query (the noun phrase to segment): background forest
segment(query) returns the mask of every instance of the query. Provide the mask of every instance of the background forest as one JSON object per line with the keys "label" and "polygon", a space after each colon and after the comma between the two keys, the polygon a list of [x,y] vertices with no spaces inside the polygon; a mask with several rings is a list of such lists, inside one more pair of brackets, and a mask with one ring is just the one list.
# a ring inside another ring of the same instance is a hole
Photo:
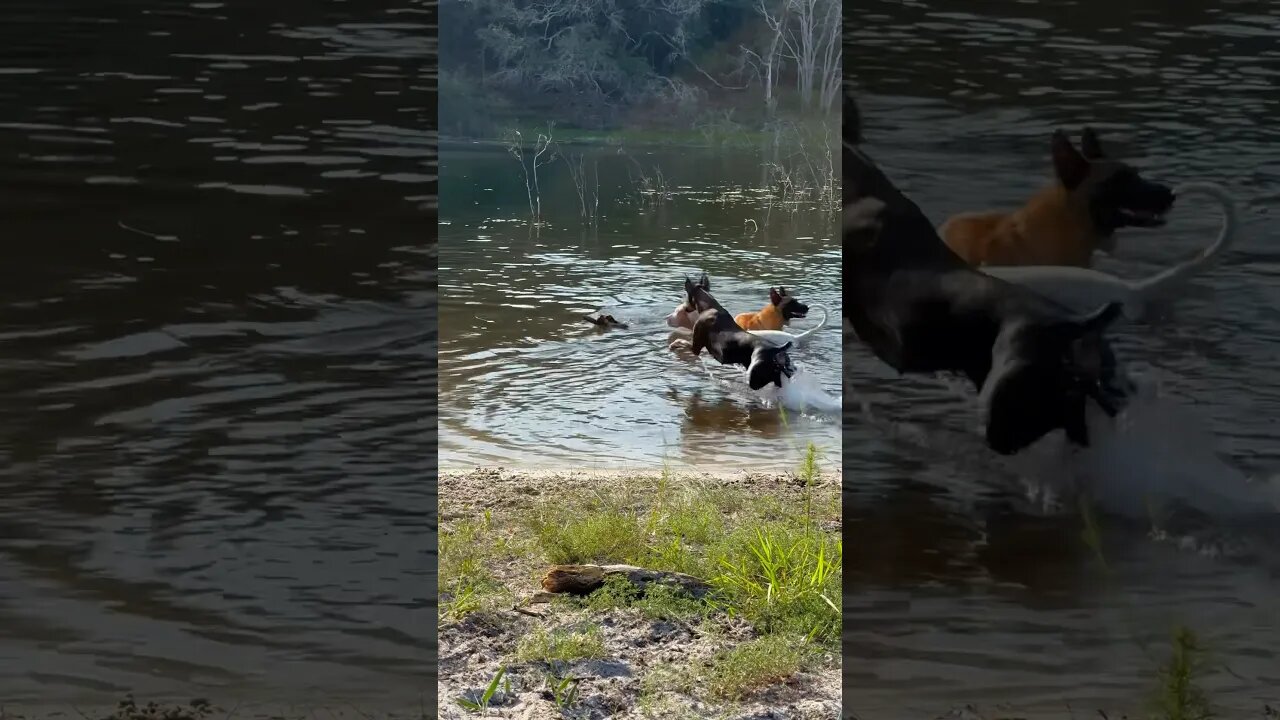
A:
{"label": "background forest", "polygon": [[842,76],[839,39],[841,5],[835,0],[442,0],[441,71],[440,131],[445,137],[497,138],[511,127],[537,128],[554,122],[559,136],[586,139],[592,134],[661,134],[656,140],[672,143],[722,144],[755,137],[800,120],[825,119],[835,106]]}

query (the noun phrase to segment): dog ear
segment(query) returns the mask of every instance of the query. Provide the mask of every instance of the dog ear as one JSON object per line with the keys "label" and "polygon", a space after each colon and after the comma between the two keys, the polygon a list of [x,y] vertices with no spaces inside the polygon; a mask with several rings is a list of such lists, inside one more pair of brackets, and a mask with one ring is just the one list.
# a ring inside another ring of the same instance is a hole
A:
{"label": "dog ear", "polygon": [[1104,158],[1105,154],[1100,143],[1097,133],[1090,127],[1086,126],[1083,131],[1081,139],[1081,150],[1085,158],[1089,160],[1095,160]]}
{"label": "dog ear", "polygon": [[781,372],[775,363],[763,361],[757,356],[748,367],[748,385],[753,390],[759,390],[772,383],[781,386]]}
{"label": "dog ear", "polygon": [[1081,184],[1088,175],[1090,168],[1088,160],[1073,146],[1065,131],[1059,129],[1054,131],[1051,141],[1051,151],[1055,172],[1060,182],[1069,190],[1073,190]]}
{"label": "dog ear", "polygon": [[779,305],[782,300],[782,295],[773,287],[769,287],[769,297],[771,304],[775,305]]}
{"label": "dog ear", "polygon": [[780,347],[778,351],[785,351],[791,348],[793,344],[793,341],[788,341]]}
{"label": "dog ear", "polygon": [[709,278],[706,272],[704,271],[699,279],[698,286],[707,291],[710,292],[711,288]]}

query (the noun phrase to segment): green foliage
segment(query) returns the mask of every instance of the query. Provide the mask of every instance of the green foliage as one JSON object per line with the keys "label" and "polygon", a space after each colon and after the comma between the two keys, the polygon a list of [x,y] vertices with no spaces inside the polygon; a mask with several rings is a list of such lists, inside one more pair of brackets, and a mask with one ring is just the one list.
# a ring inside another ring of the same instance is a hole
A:
{"label": "green foliage", "polygon": [[566,629],[548,630],[544,628],[538,628],[521,640],[516,652],[516,659],[520,661],[534,661],[544,663],[554,667],[561,664],[583,659],[603,658],[604,652],[603,636],[598,627],[589,626],[581,629]]}
{"label": "green foliage", "polygon": [[1199,678],[1203,672],[1205,653],[1193,631],[1185,626],[1179,626],[1174,632],[1172,653],[1168,661],[1160,670],[1160,687],[1155,702],[1159,720],[1211,720],[1214,716],[1205,693],[1199,685]]}
{"label": "green foliage", "polygon": [[[802,48],[815,49],[838,40],[838,29],[825,21],[841,12],[837,0],[821,0],[801,13],[784,11],[784,0],[442,0],[440,25],[451,29],[440,38],[441,94],[450,100],[442,103],[441,131],[479,136],[465,127],[491,121],[494,115],[467,115],[467,109],[492,110],[486,95],[499,95],[511,101],[508,118],[555,120],[570,128],[641,127],[657,123],[676,130],[699,126],[699,131],[732,139],[740,134],[725,114],[707,122],[709,101],[737,95],[738,105],[760,120],[794,104],[787,99],[799,97],[801,102],[791,109],[811,114],[816,107],[829,108],[829,100],[815,101],[814,88],[836,87],[842,77],[838,54],[806,55]],[[445,73],[469,78],[467,85],[445,84]],[[806,72],[799,71],[819,58],[826,64]]]}
{"label": "green foliage", "polygon": [[802,669],[805,653],[802,645],[794,639],[775,635],[756,639],[718,653],[712,660],[705,677],[706,687],[714,696],[734,700],[738,700],[758,690],[787,680]]}
{"label": "green foliage", "polygon": [[715,584],[726,591],[730,605],[755,624],[762,632],[801,634],[811,639],[834,644],[838,642],[841,625],[840,617],[842,541],[809,528],[780,523],[771,523],[762,528],[755,528],[750,534],[738,533],[736,542],[718,558],[723,571],[715,579]]}
{"label": "green foliage", "polygon": [[[474,712],[480,712],[487,711],[493,698],[497,691],[500,682],[506,680],[506,666],[499,669],[483,693],[478,699],[462,698],[456,699],[457,704],[469,711]],[[507,689],[509,692],[509,683]]]}

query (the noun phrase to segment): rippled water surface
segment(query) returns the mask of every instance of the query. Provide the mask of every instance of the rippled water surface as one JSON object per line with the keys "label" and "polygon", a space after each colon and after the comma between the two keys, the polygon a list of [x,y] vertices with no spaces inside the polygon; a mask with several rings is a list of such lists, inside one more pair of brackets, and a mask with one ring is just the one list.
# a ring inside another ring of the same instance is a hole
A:
{"label": "rippled water surface", "polygon": [[[1096,708],[1138,708],[1169,651],[1172,628],[1184,622],[1198,632],[1216,663],[1203,681],[1225,715],[1258,714],[1280,686],[1280,627],[1274,599],[1280,594],[1280,528],[1275,477],[1280,468],[1280,239],[1273,225],[1280,182],[1280,94],[1280,13],[1272,3],[1242,0],[1173,5],[1133,1],[1098,4],[871,0],[846,16],[846,66],[862,98],[868,150],[937,223],[960,210],[1016,206],[1049,178],[1048,138],[1054,127],[1095,126],[1109,150],[1169,184],[1195,179],[1220,181],[1240,198],[1241,242],[1221,266],[1199,278],[1158,323],[1119,329],[1120,351],[1160,389],[1136,404],[1125,425],[1103,437],[1095,451],[1063,460],[1051,443],[1014,462],[991,461],[979,442],[969,391],[932,381],[899,379],[854,343],[845,354],[849,381],[845,439],[847,566],[855,591],[846,596],[846,709],[867,717],[931,717],[960,702],[1007,705],[1030,717],[1092,716]],[[1122,232],[1117,259],[1104,259],[1100,267],[1133,278],[1155,271],[1210,241],[1219,221],[1213,206],[1187,196],[1162,230]],[[1081,541],[1080,515],[1052,502],[1059,480],[1070,475],[1092,480],[1097,501],[1101,558]]]}
{"label": "rippled water surface", "polygon": [[[734,314],[764,308],[770,286],[781,285],[812,308],[807,318],[793,321],[790,333],[817,326],[826,306],[832,320],[793,355],[802,381],[838,397],[840,360],[839,299],[840,251],[833,241],[833,214],[810,207],[781,206],[753,188],[763,185],[762,161],[755,154],[724,150],[672,150],[564,149],[567,155],[585,154],[587,168],[599,167],[601,210],[597,227],[583,226],[579,200],[566,165],[559,160],[539,169],[544,226],[535,232],[528,225],[529,198],[517,160],[503,150],[465,146],[442,149],[441,230],[441,461],[444,466],[511,462],[552,466],[676,464],[767,467],[794,466],[811,440],[830,464],[839,462],[839,414],[784,413],[748,389],[741,373],[670,352],[665,318],[683,299],[684,277],[707,271],[715,297]],[[665,200],[644,199],[635,189],[640,172],[653,176],[662,171],[671,193]],[[629,327],[600,333],[581,317],[602,308]]]}
{"label": "rippled water surface", "polygon": [[6,242],[0,303],[0,697],[6,705],[114,702],[126,692],[205,696],[227,704],[252,700],[418,706],[433,615],[427,601],[428,527],[435,500],[426,484],[434,459],[434,247],[430,245],[435,180],[433,96],[434,11],[421,4],[134,2],[11,3],[0,26],[0,195]]}

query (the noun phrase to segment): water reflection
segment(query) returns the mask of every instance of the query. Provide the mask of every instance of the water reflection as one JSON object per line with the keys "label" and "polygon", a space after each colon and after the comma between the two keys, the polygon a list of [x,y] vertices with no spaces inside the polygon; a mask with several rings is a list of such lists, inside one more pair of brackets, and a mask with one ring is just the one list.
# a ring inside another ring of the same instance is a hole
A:
{"label": "water reflection", "polygon": [[111,8],[15,6],[4,25],[0,116],[0,206],[10,238],[0,305],[0,557],[0,692],[8,706],[114,703],[125,692],[207,696],[226,702],[350,701],[369,708],[419,706],[435,612],[427,575],[434,497],[425,485],[434,465],[435,315],[433,224],[434,184],[434,8],[422,2],[375,10],[334,6],[311,12],[303,28],[294,9],[243,2],[201,3],[178,7],[140,0]]}

